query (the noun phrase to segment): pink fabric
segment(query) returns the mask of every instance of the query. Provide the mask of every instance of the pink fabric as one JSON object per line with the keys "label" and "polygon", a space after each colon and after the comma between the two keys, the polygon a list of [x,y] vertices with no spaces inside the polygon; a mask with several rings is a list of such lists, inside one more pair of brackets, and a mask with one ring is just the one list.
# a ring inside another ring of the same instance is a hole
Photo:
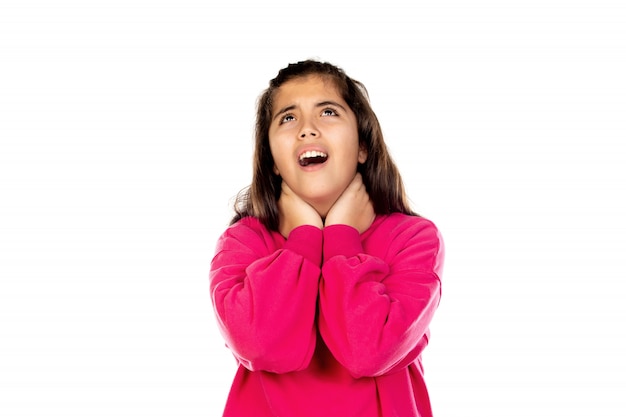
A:
{"label": "pink fabric", "polygon": [[226,230],[218,242],[210,273],[211,292],[219,326],[230,349],[240,364],[224,412],[224,417],[391,417],[428,417],[432,414],[419,356],[428,343],[428,326],[439,303],[441,292],[440,278],[444,253],[441,237],[433,223],[422,217],[393,214],[377,217],[371,227],[361,235],[353,227],[334,225],[321,230],[311,226],[297,227],[286,240],[278,233],[269,231],[255,218],[245,218]]}

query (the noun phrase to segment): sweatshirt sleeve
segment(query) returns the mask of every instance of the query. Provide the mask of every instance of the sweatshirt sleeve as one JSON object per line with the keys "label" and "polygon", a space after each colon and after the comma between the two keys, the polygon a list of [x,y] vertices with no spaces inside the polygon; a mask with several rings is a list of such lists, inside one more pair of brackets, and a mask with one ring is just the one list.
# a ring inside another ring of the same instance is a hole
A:
{"label": "sweatshirt sleeve", "polygon": [[211,263],[210,284],[212,298],[220,329],[225,338],[227,345],[241,364],[251,371],[262,370],[277,373],[282,373],[307,368],[314,351],[316,339],[315,316],[320,273],[322,231],[314,226],[302,226],[293,230],[282,247],[277,247],[269,233],[259,222],[253,227],[240,221],[225,232],[218,241],[215,255]]}
{"label": "sweatshirt sleeve", "polygon": [[439,303],[441,292],[440,276],[443,258],[443,247],[439,232],[431,222],[422,218],[412,217],[379,234],[379,238],[371,244],[378,256],[366,253],[357,230],[347,225],[333,225],[324,229],[324,261],[320,286],[320,309],[319,328],[324,341],[337,360],[356,377],[379,376],[398,368],[406,366],[415,360],[427,342],[428,326]]}

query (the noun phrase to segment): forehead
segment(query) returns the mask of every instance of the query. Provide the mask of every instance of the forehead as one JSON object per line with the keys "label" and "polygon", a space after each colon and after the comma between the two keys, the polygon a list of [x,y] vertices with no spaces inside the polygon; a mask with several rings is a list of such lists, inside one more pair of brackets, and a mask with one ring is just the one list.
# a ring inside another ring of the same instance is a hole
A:
{"label": "forehead", "polygon": [[287,105],[296,105],[305,100],[309,99],[317,101],[322,100],[331,99],[335,101],[344,101],[333,79],[329,77],[325,77],[318,75],[309,75],[295,78],[284,83],[276,89],[273,99],[272,112]]}

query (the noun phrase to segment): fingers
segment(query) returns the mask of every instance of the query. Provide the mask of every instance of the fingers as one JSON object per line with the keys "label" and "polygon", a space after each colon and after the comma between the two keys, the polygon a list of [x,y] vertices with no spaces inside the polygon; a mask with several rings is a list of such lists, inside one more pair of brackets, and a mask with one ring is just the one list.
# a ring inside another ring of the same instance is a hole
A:
{"label": "fingers", "polygon": [[350,186],[359,187],[359,188],[364,185],[363,183],[361,174],[358,171],[355,176],[351,182]]}
{"label": "fingers", "polygon": [[288,237],[289,233],[295,228],[302,225],[312,225],[321,229],[323,225],[322,219],[312,206],[307,203],[301,198],[283,181],[281,185],[281,194],[278,201],[279,217],[279,231],[284,237]]}
{"label": "fingers", "polygon": [[357,201],[369,200],[369,196],[367,192],[366,188],[362,180],[361,174],[357,172],[355,176],[346,190],[343,194],[348,194],[353,193],[353,198]]}
{"label": "fingers", "polygon": [[361,174],[357,173],[345,190],[330,210],[324,225],[341,224],[352,226],[362,233],[365,230],[370,226],[375,216],[372,203],[362,180]]}
{"label": "fingers", "polygon": [[284,180],[281,183],[281,193],[283,193],[287,195],[294,195],[293,191],[292,190]]}

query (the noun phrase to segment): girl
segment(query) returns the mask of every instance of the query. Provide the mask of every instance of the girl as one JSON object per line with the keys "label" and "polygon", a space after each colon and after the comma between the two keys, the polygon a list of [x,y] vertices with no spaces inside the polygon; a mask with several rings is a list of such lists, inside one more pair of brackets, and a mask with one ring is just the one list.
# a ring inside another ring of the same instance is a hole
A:
{"label": "girl", "polygon": [[258,101],[253,179],[250,187],[237,200],[234,219],[218,241],[210,272],[211,294],[220,328],[239,365],[224,411],[224,417],[327,417],[432,416],[421,364],[421,353],[428,343],[428,326],[440,300],[443,246],[434,224],[410,210],[399,173],[388,152],[377,119],[369,103],[365,87],[331,64],[309,60],[288,65],[273,79]]}

